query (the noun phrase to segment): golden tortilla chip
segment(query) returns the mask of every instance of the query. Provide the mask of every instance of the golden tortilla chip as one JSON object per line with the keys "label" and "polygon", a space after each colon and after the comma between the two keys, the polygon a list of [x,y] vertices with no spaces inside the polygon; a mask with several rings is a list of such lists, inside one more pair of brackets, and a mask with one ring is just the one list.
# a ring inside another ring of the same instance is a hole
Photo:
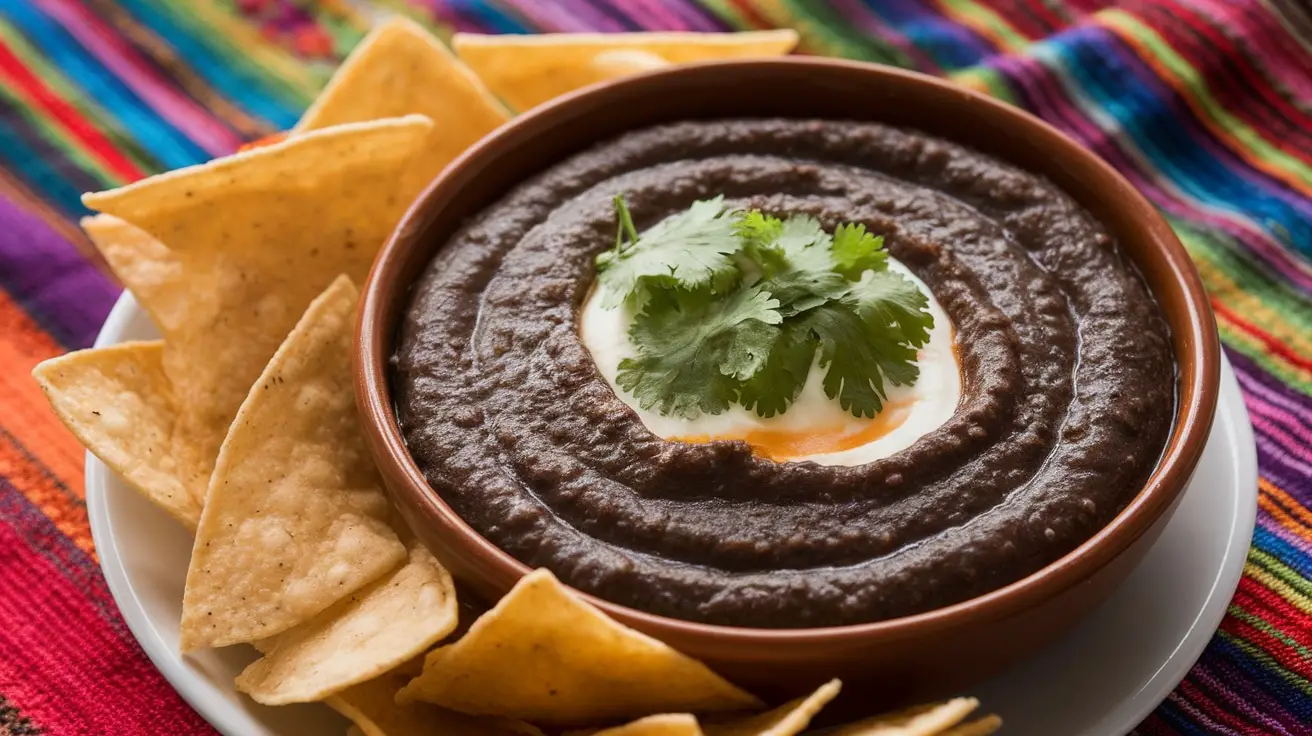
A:
{"label": "golden tortilla chip", "polygon": [[403,187],[415,195],[462,152],[510,118],[509,113],[478,78],[440,42],[415,22],[398,16],[380,24],[358,44],[293,130],[298,134],[334,125],[419,113],[435,122],[432,132],[414,157]]}
{"label": "golden tortilla chip", "polygon": [[540,723],[578,725],[657,713],[710,712],[762,707],[759,700],[716,675],[710,669],[652,638],[618,624],[568,591],[548,570],[538,570],[524,577],[494,608],[474,623],[467,634],[455,643],[435,650],[427,656],[423,673],[399,693],[399,702],[421,700],[468,713],[501,715]]}
{"label": "golden tortilla chip", "polygon": [[653,68],[653,59],[678,64],[724,59],[778,56],[788,54],[798,43],[798,35],[792,30],[730,33],[694,33],[672,32],[605,34],[486,35],[458,33],[452,39],[452,47],[496,95],[521,112],[566,93],[598,82]]}
{"label": "golden tortilla chip", "polygon": [[795,736],[805,730],[812,719],[823,707],[837,696],[841,688],[841,681],[834,679],[822,686],[808,696],[791,701],[764,713],[720,723],[709,723],[702,726],[706,736]]}
{"label": "golden tortilla chip", "polygon": [[353,722],[365,736],[543,736],[543,732],[530,724],[504,718],[470,716],[423,703],[399,705],[395,702],[396,693],[409,679],[408,675],[393,672],[355,686],[327,699],[326,703]]}
{"label": "golden tortilla chip", "polygon": [[[179,441],[194,448],[204,467],[192,489],[200,502],[215,457],[234,415],[271,356],[310,302],[340,273],[362,281],[375,254],[410,202],[397,180],[432,128],[422,115],[318,130],[277,144],[149,178],[123,188],[83,196],[86,205],[123,219],[164,244],[174,261],[160,277],[144,265],[124,274],[125,282],[156,321],[165,341],[163,363],[179,418]],[[146,286],[128,273],[144,274]]]}
{"label": "golden tortilla chip", "polygon": [[265,656],[247,667],[236,680],[237,689],[266,705],[317,701],[346,688],[388,672],[420,654],[454,630],[457,620],[455,589],[449,573],[422,546],[411,547],[409,562],[324,611],[308,622],[261,643]]}
{"label": "golden tortilla chip", "polygon": [[77,351],[41,362],[32,372],[57,415],[82,444],[143,495],[194,531],[200,515],[200,505],[183,482],[196,459],[175,444],[176,416],[170,396],[170,387],[162,367],[163,344],[159,341],[123,343],[109,347]]}
{"label": "golden tortilla chip", "polygon": [[339,277],[309,308],[271,360],[237,414],[217,460],[203,509],[187,576],[181,627],[182,650],[254,641],[277,634],[306,621],[398,565],[407,553],[386,522],[390,507],[362,436],[353,390],[352,343],[358,292],[346,277]]}
{"label": "golden tortilla chip", "polygon": [[974,698],[957,698],[941,703],[918,706],[892,713],[880,715],[841,727],[831,732],[830,736],[936,736],[959,723],[978,707],[979,701]]}
{"label": "golden tortilla chip", "polygon": [[635,736],[704,736],[696,718],[690,714],[661,714],[642,718],[627,724],[607,729],[576,732],[571,732],[568,736]]}
{"label": "golden tortilla chip", "polygon": [[998,731],[1002,725],[1002,719],[994,714],[981,719],[954,727],[940,733],[936,736],[988,736]]}

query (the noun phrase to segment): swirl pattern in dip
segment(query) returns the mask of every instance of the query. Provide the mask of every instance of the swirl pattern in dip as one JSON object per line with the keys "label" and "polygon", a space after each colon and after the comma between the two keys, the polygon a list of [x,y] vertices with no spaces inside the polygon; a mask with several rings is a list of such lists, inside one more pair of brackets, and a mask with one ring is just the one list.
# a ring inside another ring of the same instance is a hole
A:
{"label": "swirl pattern in dip", "polygon": [[[1136,272],[1094,218],[1045,180],[968,149],[917,132],[844,121],[732,120],[673,124],[631,133],[569,159],[523,184],[456,233],[439,251],[415,287],[399,337],[394,379],[398,415],[409,448],[433,488],[482,535],[527,564],[550,568],[567,583],[611,601],[676,618],[742,626],[801,627],[865,622],[925,611],[994,590],[1051,562],[1097,532],[1138,492],[1165,444],[1174,411],[1175,374],[1165,321]],[[962,398],[949,419],[889,458],[852,466],[770,461],[740,442],[673,443],[654,435],[608,385],[579,337],[579,316],[594,276],[594,257],[614,243],[613,195],[623,192],[643,229],[697,200],[724,193],[730,205],[817,217],[826,228],[853,221],[885,236],[888,250],[927,284],[955,328]]]}

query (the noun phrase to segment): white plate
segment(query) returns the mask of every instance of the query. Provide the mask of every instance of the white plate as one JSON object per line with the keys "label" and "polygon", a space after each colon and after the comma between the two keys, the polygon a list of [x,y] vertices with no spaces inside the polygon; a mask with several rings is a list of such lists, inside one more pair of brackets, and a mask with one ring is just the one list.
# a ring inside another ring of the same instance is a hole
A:
{"label": "white plate", "polygon": [[[1005,718],[1004,733],[1019,736],[1116,736],[1128,732],[1160,702],[1187,673],[1218,626],[1241,576],[1255,520],[1257,467],[1253,437],[1238,385],[1228,364],[1223,365],[1221,399],[1214,429],[1195,477],[1169,526],[1142,564],[1112,598],[1067,636],[1040,654],[976,689],[986,707]],[[132,633],[164,676],[203,717],[228,736],[343,734],[347,723],[323,705],[264,708],[235,692],[232,679],[256,654],[245,645],[183,657],[177,653],[178,623],[191,537],[182,527],[137,494],[88,453],[86,475],[87,501],[92,531],[109,587]],[[115,306],[97,340],[97,346],[157,337],[158,331],[126,292]]]}

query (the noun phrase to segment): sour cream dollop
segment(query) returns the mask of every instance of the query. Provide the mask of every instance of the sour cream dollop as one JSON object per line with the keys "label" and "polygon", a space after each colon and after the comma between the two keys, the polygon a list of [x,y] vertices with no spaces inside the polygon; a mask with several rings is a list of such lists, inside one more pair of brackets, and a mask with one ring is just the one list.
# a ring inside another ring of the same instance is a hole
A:
{"label": "sour cream dollop", "polygon": [[910,386],[890,386],[883,410],[873,418],[854,416],[823,392],[823,371],[814,364],[799,398],[783,413],[767,419],[736,404],[723,413],[689,419],[642,409],[635,398],[616,385],[619,362],[637,354],[628,334],[633,315],[626,308],[604,309],[594,290],[585,303],[580,316],[581,340],[590,352],[601,374],[623,402],[632,408],[650,432],[669,441],[702,442],[722,439],[747,441],[757,454],[779,461],[811,461],[819,464],[848,466],[864,464],[890,456],[942,425],[955,411],[961,396],[960,367],[954,345],[954,327],[926,285],[901,263],[890,257],[887,267],[908,277],[927,295],[934,322],[929,342],[918,353],[919,379]]}

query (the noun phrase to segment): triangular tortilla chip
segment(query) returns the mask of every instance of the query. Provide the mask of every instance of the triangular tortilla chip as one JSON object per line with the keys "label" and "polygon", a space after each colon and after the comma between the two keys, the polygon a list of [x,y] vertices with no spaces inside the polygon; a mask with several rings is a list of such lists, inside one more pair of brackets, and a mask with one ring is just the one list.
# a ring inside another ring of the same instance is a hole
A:
{"label": "triangular tortilla chip", "polygon": [[831,732],[830,736],[935,736],[961,722],[978,707],[979,701],[974,698],[957,698],[940,703],[917,706],[893,713],[884,714],[843,726]]}
{"label": "triangular tortilla chip", "polygon": [[494,93],[515,109],[522,112],[564,94],[591,84],[651,68],[654,58],[677,64],[724,59],[779,56],[789,53],[798,43],[798,35],[791,30],[730,33],[699,33],[665,32],[613,34],[584,33],[576,34],[505,35],[454,34],[452,47]]}
{"label": "triangular tortilla chip", "polygon": [[420,700],[468,713],[500,715],[549,724],[579,725],[656,713],[707,712],[759,708],[761,701],[726,681],[701,664],[648,636],[618,624],[567,590],[548,570],[538,570],[524,577],[493,609],[476,621],[464,637],[427,655],[423,673],[400,692],[400,702]]}
{"label": "triangular tortilla chip", "polygon": [[[431,122],[419,115],[404,118],[340,126],[299,136],[277,144],[149,178],[123,188],[84,196],[86,205],[121,218],[162,242],[174,260],[159,279],[145,266],[123,273],[128,285],[155,320],[165,340],[163,363],[179,414],[180,441],[195,447],[204,467],[193,490],[199,502],[219,446],[239,406],[270,357],[313,298],[341,273],[362,281],[375,254],[410,202],[397,179],[431,131]],[[144,273],[144,284],[129,280],[128,273]]]}
{"label": "triangular tortilla chip", "polygon": [[994,714],[981,719],[954,727],[940,733],[936,736],[988,736],[998,731],[1002,725],[1002,719]]}
{"label": "triangular tortilla chip", "polygon": [[195,471],[188,469],[197,459],[175,443],[176,417],[170,395],[170,387],[162,367],[163,345],[160,341],[123,343],[109,347],[78,351],[42,362],[32,371],[60,420],[69,428],[79,441],[116,473],[161,508],[194,531],[200,515],[200,504],[181,480]]}
{"label": "triangular tortilla chip", "polygon": [[404,188],[416,194],[447,165],[477,141],[509,119],[509,113],[480,80],[437,39],[413,21],[397,16],[380,24],[359,43],[295,127],[295,135],[333,125],[419,113],[433,119],[434,127],[407,173]]}
{"label": "triangular tortilla chip", "polygon": [[250,694],[255,701],[270,705],[317,701],[346,688],[378,676],[397,667],[420,654],[454,630],[457,622],[456,594],[451,577],[425,548],[417,545],[411,548],[409,562],[341,601],[306,623],[280,634],[260,646],[265,656],[248,666],[235,681],[238,690]]}
{"label": "triangular tortilla chip", "polygon": [[327,699],[326,703],[353,722],[365,736],[543,736],[542,731],[529,724],[504,718],[470,716],[423,703],[399,705],[395,702],[396,693],[409,679],[409,675],[393,672],[355,686]]}
{"label": "triangular tortilla chip", "polygon": [[662,714],[645,717],[620,726],[599,730],[571,732],[566,736],[704,736],[696,718],[690,714]]}
{"label": "triangular tortilla chip", "polygon": [[309,308],[270,361],[237,414],[217,460],[204,505],[187,576],[181,624],[181,649],[257,641],[305,622],[398,565],[407,553],[386,522],[390,508],[363,438],[353,392],[352,345],[357,289],[344,277],[339,277]]}
{"label": "triangular tortilla chip", "polygon": [[805,730],[815,716],[823,707],[837,696],[841,688],[840,680],[835,679],[823,685],[808,696],[791,701],[764,713],[720,723],[707,723],[702,726],[706,736],[795,736]]}

